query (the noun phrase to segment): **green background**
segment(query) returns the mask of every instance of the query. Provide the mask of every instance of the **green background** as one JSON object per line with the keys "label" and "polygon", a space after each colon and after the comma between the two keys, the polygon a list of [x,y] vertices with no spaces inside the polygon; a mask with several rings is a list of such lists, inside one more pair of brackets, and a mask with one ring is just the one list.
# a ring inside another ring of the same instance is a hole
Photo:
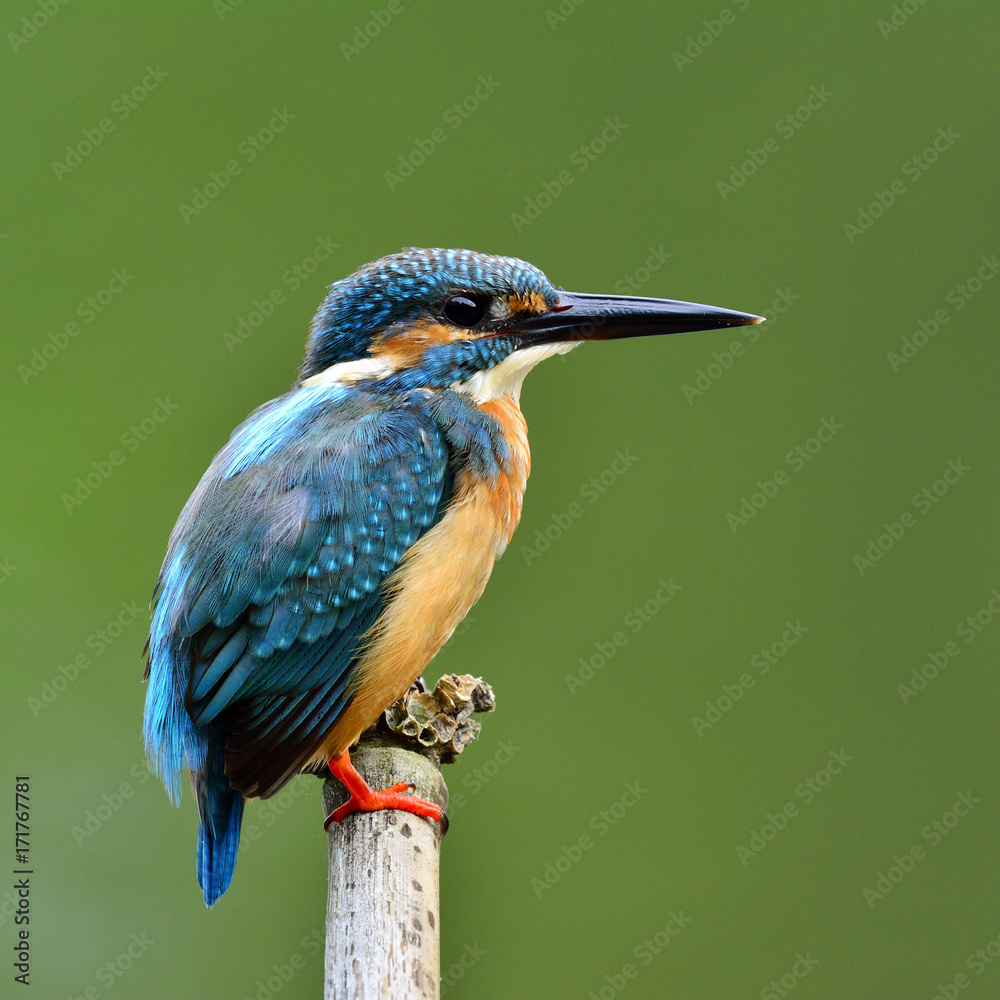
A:
{"label": "green background", "polygon": [[[518,5],[404,2],[364,48],[344,49],[384,3],[91,5],[74,0],[21,43],[10,39],[42,5],[8,1],[0,12],[2,341],[3,515],[0,527],[4,781],[31,775],[33,995],[48,997],[247,998],[298,953],[305,963],[276,997],[318,997],[323,967],[307,937],[323,927],[326,865],[318,781],[298,778],[283,798],[247,809],[264,833],[241,856],[232,888],[213,912],[203,906],[194,875],[196,813],[189,795],[178,812],[142,768],[140,659],[146,624],[121,604],[147,605],[172,522],[233,425],[293,381],[308,324],[327,283],[402,245],[466,247],[527,258],[572,291],[611,292],[636,272],[641,292],[760,312],[791,301],[755,342],[729,332],[586,346],[533,372],[522,395],[535,461],[519,533],[465,626],[428,670],[482,673],[495,686],[499,708],[447,780],[463,797],[442,850],[443,966],[471,965],[448,982],[448,997],[611,996],[625,964],[624,997],[764,997],[805,956],[812,967],[793,989],[801,998],[928,998],[965,973],[970,998],[1000,993],[1000,962],[965,962],[998,937],[997,649],[1000,627],[987,610],[968,643],[956,629],[1000,588],[996,514],[998,280],[956,291],[997,253],[997,6],[910,1],[883,38],[891,4],[562,4]],[[275,289],[285,297],[252,336],[230,348],[223,337]],[[187,222],[180,208],[234,158],[242,172]],[[240,147],[278,108],[295,117],[251,162]],[[64,496],[117,449],[123,458],[87,499],[68,510]],[[897,688],[950,642],[960,652],[919,693]],[[385,177],[438,127],[447,138],[400,184]],[[115,268],[132,279],[89,324],[76,308],[107,285]],[[943,308],[941,329],[895,372],[889,356]],[[788,620],[808,630],[763,676],[752,658],[781,639]],[[324,238],[338,246],[297,290],[282,280]],[[106,117],[115,127],[69,172],[52,167]],[[911,527],[870,567],[854,561],[907,511]],[[916,844],[925,851],[883,898],[863,894]],[[787,477],[745,525],[727,519],[780,469]],[[628,641],[581,687],[566,681],[619,632]],[[691,921],[645,964],[635,952],[666,926],[673,910]],[[756,681],[707,730],[694,724],[746,674]],[[444,116],[475,91],[481,73],[497,86],[455,129]],[[864,232],[844,232],[896,180],[904,189]],[[843,426],[806,461],[785,458],[826,420]],[[592,843],[546,890],[534,883],[583,835]],[[631,609],[656,599],[660,578],[681,588],[635,631]],[[759,853],[739,854],[788,802],[793,815]],[[717,186],[770,139],[768,159],[729,192]],[[149,67],[162,81],[123,119],[119,95],[141,85]],[[952,463],[969,469],[939,499],[914,502]],[[933,826],[970,792],[976,804],[935,844]],[[599,818],[632,783],[644,791],[612,827]],[[835,752],[851,759],[814,797],[806,787]],[[625,126],[605,150],[580,158],[611,117]],[[108,973],[134,936],[147,943],[119,979]],[[3,996],[7,996],[14,926],[3,916]],[[544,207],[528,225],[513,218],[541,194]],[[548,204],[543,192],[564,170],[573,178]],[[81,654],[89,665],[47,692]],[[75,318],[79,334],[47,348]],[[653,247],[666,263],[642,273]],[[734,338],[745,350],[722,368]],[[12,831],[0,859],[13,868]]]}

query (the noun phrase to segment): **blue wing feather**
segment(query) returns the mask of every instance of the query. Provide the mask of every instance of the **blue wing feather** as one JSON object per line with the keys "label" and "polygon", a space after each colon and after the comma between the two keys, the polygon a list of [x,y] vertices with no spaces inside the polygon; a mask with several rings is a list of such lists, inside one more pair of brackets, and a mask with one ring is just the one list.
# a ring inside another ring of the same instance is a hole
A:
{"label": "blue wing feather", "polygon": [[206,898],[220,892],[231,845],[226,840],[239,825],[227,794],[270,795],[304,764],[343,711],[358,645],[381,609],[383,584],[408,548],[440,518],[449,500],[449,451],[445,434],[421,391],[391,401],[335,386],[300,388],[260,408],[238,428],[203,477],[175,527],[157,587],[149,647],[149,680],[144,729],[149,757],[176,802],[182,767],[190,767],[203,816],[199,872]]}

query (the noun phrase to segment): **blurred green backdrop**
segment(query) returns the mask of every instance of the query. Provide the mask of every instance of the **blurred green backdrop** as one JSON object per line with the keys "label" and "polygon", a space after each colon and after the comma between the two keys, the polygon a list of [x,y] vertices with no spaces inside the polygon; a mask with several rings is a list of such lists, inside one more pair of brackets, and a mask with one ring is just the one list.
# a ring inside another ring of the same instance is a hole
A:
{"label": "blurred green backdrop", "polygon": [[[245,846],[230,893],[209,913],[194,881],[194,803],[176,812],[142,766],[140,661],[147,603],[171,526],[198,477],[236,422],[292,383],[310,318],[329,282],[402,245],[457,246],[527,258],[568,289],[667,295],[769,314],[762,329],[587,346],[532,373],[522,395],[536,463],[519,531],[479,605],[428,673],[479,672],[495,685],[500,708],[448,778],[455,798],[443,862],[443,963],[447,996],[872,998],[998,995],[998,650],[997,429],[997,6],[986,3],[506,3],[40,3],[17,0],[0,11],[2,343],[5,508],[0,529],[4,781],[31,775],[32,982],[44,998],[308,998],[321,994],[325,859],[318,781],[301,777],[277,800],[248,807],[263,835]],[[5,955],[15,942],[8,889],[0,897]]]}

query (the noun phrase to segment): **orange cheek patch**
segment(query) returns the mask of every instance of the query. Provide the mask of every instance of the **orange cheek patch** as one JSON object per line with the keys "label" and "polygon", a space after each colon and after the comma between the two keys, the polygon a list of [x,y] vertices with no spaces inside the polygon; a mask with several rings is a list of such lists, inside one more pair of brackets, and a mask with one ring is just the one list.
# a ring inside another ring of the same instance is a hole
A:
{"label": "orange cheek patch", "polygon": [[396,332],[384,338],[372,347],[371,352],[374,356],[387,358],[397,370],[404,367],[411,367],[419,364],[425,352],[433,347],[450,343],[468,336],[468,331],[442,324],[432,320],[418,322],[408,329]]}

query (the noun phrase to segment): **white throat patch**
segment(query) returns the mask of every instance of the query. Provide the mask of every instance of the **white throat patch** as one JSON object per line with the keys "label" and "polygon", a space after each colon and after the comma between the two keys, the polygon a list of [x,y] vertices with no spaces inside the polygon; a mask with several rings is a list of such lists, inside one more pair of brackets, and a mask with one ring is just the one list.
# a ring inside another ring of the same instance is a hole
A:
{"label": "white throat patch", "polygon": [[329,367],[303,381],[302,386],[307,387],[336,384],[348,384],[367,379],[380,379],[394,374],[394,370],[385,358],[374,357],[344,362]]}
{"label": "white throat patch", "polygon": [[538,363],[557,354],[565,354],[579,346],[579,342],[547,344],[518,349],[499,364],[489,369],[477,372],[464,382],[456,382],[450,386],[451,390],[470,395],[475,402],[486,402],[509,394],[517,404],[523,381],[529,371]]}

